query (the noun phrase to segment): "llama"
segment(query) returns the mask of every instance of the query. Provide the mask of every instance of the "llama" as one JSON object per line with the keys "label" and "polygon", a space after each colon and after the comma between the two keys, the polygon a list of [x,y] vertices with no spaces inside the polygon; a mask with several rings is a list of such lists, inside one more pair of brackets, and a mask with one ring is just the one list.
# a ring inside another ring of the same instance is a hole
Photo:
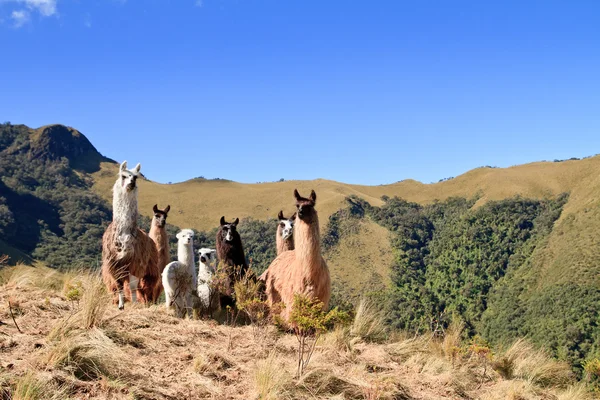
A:
{"label": "llama", "polygon": [[[150,230],[149,235],[155,244],[158,254],[158,269],[161,274],[165,267],[170,262],[169,243],[169,239],[165,227],[168,214],[170,210],[170,204],[163,210],[158,209],[156,203],[153,207],[153,217]],[[154,299],[158,299],[162,290],[162,284],[160,280],[158,280],[154,288],[153,295]]]}
{"label": "llama", "polygon": [[224,309],[228,305],[232,307],[235,305],[232,295],[233,288],[235,281],[246,275],[248,268],[240,235],[237,231],[237,226],[239,222],[239,217],[232,223],[226,222],[223,215],[220,220],[220,226],[216,236],[216,242],[217,256],[219,260],[229,271],[229,281],[226,285],[226,293],[221,293],[221,305]]}
{"label": "llama", "polygon": [[125,160],[120,166],[117,179],[113,187],[113,220],[106,230],[103,236],[102,263],[102,273],[103,279],[109,291],[118,294],[118,308],[123,310],[125,300],[124,287],[129,284],[129,280],[139,280],[137,287],[137,296],[131,294],[134,301],[137,297],[144,303],[155,302],[153,290],[160,277],[158,269],[158,255],[155,244],[150,237],[137,226],[138,213],[137,196],[137,181],[141,167],[139,163],[133,170],[127,170],[127,164]]}
{"label": "llama", "polygon": [[316,193],[312,190],[308,199],[303,197],[295,189],[294,194],[296,200],[297,214],[294,230],[295,250],[284,252],[277,256],[260,278],[266,282],[267,303],[271,307],[277,303],[282,302],[285,307],[281,314],[283,320],[288,322],[291,313],[295,294],[300,294],[320,300],[327,309],[331,293],[331,283],[329,270],[326,263],[321,254],[318,214],[314,207],[316,202]]}
{"label": "llama", "polygon": [[283,211],[280,211],[278,215],[278,224],[276,236],[276,243],[277,255],[278,255],[285,251],[294,250],[293,226],[296,218],[296,212],[289,218],[285,218],[283,215]]}
{"label": "llama", "polygon": [[203,248],[198,250],[199,258],[197,280],[198,278],[197,291],[201,310],[209,315],[218,308],[218,297],[211,284],[216,270],[217,259],[215,249]]}
{"label": "llama", "polygon": [[178,261],[174,261],[168,264],[164,269],[162,273],[162,284],[165,291],[166,307],[169,308],[174,304],[178,316],[183,317],[187,312],[190,316],[192,305],[192,292],[194,288],[193,284],[196,276],[193,244],[194,232],[190,229],[182,229],[176,236],[178,240]]}

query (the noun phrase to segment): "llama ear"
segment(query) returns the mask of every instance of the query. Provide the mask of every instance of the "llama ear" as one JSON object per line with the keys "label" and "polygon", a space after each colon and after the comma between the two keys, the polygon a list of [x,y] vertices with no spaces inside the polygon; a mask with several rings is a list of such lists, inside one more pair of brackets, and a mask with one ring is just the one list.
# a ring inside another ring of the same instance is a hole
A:
{"label": "llama ear", "polygon": [[294,196],[298,202],[299,201],[302,199],[302,198],[297,190],[298,189],[294,189]]}
{"label": "llama ear", "polygon": [[167,205],[167,206],[164,211],[165,214],[169,212],[170,210],[170,205]]}
{"label": "llama ear", "polygon": [[296,211],[290,218],[291,221],[295,221],[296,219],[296,215],[297,217]]}
{"label": "llama ear", "polygon": [[156,203],[153,207],[153,211],[154,213],[158,213],[159,209],[158,211],[158,208]]}
{"label": "llama ear", "polygon": [[285,219],[283,215],[283,211],[281,209],[280,212],[278,214],[278,219],[281,220]]}
{"label": "llama ear", "polygon": [[236,218],[234,222],[233,221],[232,225],[237,226],[239,222],[239,218]]}
{"label": "llama ear", "polygon": [[180,239],[182,234],[182,231],[181,231],[177,233],[176,236],[177,239]]}
{"label": "llama ear", "polygon": [[317,198],[316,194],[314,190],[312,190],[310,194],[310,195],[309,199],[314,203],[316,203],[316,198]]}
{"label": "llama ear", "polygon": [[140,172],[141,166],[141,165],[139,162],[134,169],[134,171],[136,174]]}
{"label": "llama ear", "polygon": [[224,216],[222,216],[220,220],[220,224],[221,226],[226,225],[226,222]]}
{"label": "llama ear", "polygon": [[120,166],[120,171],[123,171],[127,169],[127,161],[123,161],[123,162]]}

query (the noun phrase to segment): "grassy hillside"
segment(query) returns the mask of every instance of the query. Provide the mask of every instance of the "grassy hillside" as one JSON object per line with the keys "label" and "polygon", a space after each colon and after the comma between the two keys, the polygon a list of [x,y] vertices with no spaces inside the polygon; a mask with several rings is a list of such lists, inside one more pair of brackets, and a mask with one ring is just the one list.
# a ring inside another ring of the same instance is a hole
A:
{"label": "grassy hillside", "polygon": [[[275,216],[280,209],[291,211],[293,207],[293,189],[297,187],[301,194],[316,189],[318,196],[318,208],[323,226],[327,217],[344,206],[344,199],[353,194],[376,206],[382,205],[381,196],[397,196],[407,200],[424,204],[454,196],[470,198],[477,194],[481,196],[478,205],[490,200],[499,200],[517,195],[538,199],[571,191],[573,204],[566,208],[567,213],[580,211],[582,203],[591,202],[600,191],[600,186],[593,184],[600,176],[600,157],[596,156],[582,160],[558,162],[539,162],[507,168],[478,168],[450,180],[433,184],[424,184],[410,179],[389,185],[371,186],[354,185],[326,180],[302,181],[291,181],[255,184],[244,184],[228,181],[192,180],[175,184],[160,184],[149,181],[142,182],[140,190],[140,209],[142,213],[149,214],[154,203],[168,203],[177,207],[173,214],[173,223],[180,226],[185,225],[204,230],[215,227],[221,215],[264,219]],[[111,200],[111,189],[116,176],[117,164],[102,162],[101,171],[94,174],[94,190],[107,200]]]}

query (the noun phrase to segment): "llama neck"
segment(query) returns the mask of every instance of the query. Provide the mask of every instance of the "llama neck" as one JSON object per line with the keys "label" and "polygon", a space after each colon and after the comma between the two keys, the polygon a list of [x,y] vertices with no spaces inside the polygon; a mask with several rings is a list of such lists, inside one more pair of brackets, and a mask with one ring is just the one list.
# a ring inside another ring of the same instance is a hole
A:
{"label": "llama neck", "polygon": [[296,259],[300,261],[303,265],[310,267],[320,266],[321,255],[319,226],[318,217],[315,215],[311,224],[308,224],[301,220],[297,221],[294,230],[294,239]]}
{"label": "llama neck", "polygon": [[137,195],[137,189],[130,191],[123,190],[120,186],[118,180],[113,187],[113,221],[115,224],[118,235],[134,232],[137,227],[138,212]]}
{"label": "llama neck", "polygon": [[191,265],[191,268],[193,268],[195,264],[195,259],[193,247],[193,244],[185,245],[180,244],[179,246],[178,244],[178,261],[189,266]]}
{"label": "llama neck", "polygon": [[149,234],[150,237],[154,239],[158,247],[159,246],[163,247],[165,246],[163,245],[168,243],[168,236],[167,236],[165,227],[159,227],[156,223],[155,219],[153,219],[152,222]]}

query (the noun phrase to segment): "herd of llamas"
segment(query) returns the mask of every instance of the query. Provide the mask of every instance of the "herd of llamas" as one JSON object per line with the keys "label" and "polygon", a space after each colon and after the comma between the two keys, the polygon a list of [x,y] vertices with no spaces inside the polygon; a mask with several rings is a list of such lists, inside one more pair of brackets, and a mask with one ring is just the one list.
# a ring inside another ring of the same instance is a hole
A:
{"label": "herd of llamas", "polygon": [[[128,169],[126,160],[120,166],[117,178],[113,187],[113,219],[103,235],[102,252],[102,277],[118,308],[123,310],[126,301],[149,304],[156,303],[164,289],[166,308],[173,307],[178,316],[191,315],[191,310],[197,307],[212,315],[213,310],[235,305],[233,287],[238,280],[245,279],[249,269],[245,256],[242,241],[237,229],[239,218],[229,223],[222,216],[216,238],[216,249],[204,248],[194,251],[194,230],[183,229],[177,233],[177,260],[171,262],[169,254],[169,240],[165,225],[171,206],[161,210],[154,204],[151,227],[148,234],[138,227],[138,189],[137,180],[140,175],[141,164],[132,169]],[[312,190],[308,198],[303,197],[295,190],[296,211],[290,218],[285,218],[283,212],[279,211],[276,239],[277,255],[268,268],[258,279],[262,281],[267,303],[271,308],[280,302],[281,318],[288,322],[296,293],[320,300],[327,308],[331,292],[331,283],[328,267],[321,254],[318,213],[315,208],[317,194]],[[217,272],[217,265],[224,266],[223,282],[216,293],[213,281]],[[197,268],[195,258],[197,253],[199,257]]]}

